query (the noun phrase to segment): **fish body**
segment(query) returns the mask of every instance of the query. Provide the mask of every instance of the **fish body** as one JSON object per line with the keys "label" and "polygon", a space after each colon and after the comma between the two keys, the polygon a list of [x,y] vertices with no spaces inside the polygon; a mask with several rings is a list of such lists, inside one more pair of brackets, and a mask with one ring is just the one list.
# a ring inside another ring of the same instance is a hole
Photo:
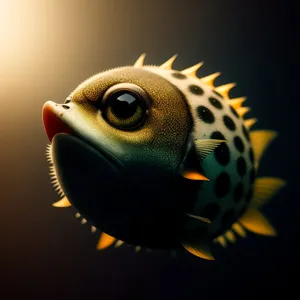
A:
{"label": "fish body", "polygon": [[145,54],[132,66],[120,67],[96,75],[83,82],[68,96],[64,104],[60,105],[53,102],[47,102],[43,109],[43,118],[46,131],[51,143],[47,151],[55,186],[64,198],[53,205],[60,207],[74,206],[83,218],[91,223],[93,232],[97,229],[103,232],[97,246],[100,250],[114,243],[118,246],[124,242],[142,248],[175,249],[181,245],[192,254],[207,259],[214,259],[209,247],[214,240],[224,246],[229,242],[235,242],[237,236],[245,236],[246,230],[265,235],[275,235],[275,230],[258,209],[286,184],[282,179],[270,177],[257,178],[257,172],[262,154],[277,134],[269,130],[250,130],[257,120],[243,118],[250,108],[243,106],[245,97],[230,99],[229,92],[236,84],[226,84],[215,88],[214,81],[221,73],[216,73],[199,79],[196,74],[202,63],[181,71],[171,69],[176,55],[160,66],[144,65]]}

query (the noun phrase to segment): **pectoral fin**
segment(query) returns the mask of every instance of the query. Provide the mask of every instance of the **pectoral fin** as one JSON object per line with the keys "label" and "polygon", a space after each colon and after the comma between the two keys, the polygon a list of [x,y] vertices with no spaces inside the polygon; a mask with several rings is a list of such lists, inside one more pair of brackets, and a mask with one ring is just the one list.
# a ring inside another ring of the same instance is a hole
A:
{"label": "pectoral fin", "polygon": [[198,257],[208,260],[213,260],[215,259],[212,254],[210,248],[207,244],[201,243],[196,243],[182,242],[182,246],[190,253]]}
{"label": "pectoral fin", "polygon": [[201,161],[202,161],[219,146],[221,143],[226,142],[226,140],[208,139],[202,139],[204,140],[199,139],[194,142],[196,151],[197,158]]}
{"label": "pectoral fin", "polygon": [[194,170],[188,169],[187,169],[183,171],[182,176],[187,179],[192,180],[209,181],[209,179],[207,177],[200,173]]}

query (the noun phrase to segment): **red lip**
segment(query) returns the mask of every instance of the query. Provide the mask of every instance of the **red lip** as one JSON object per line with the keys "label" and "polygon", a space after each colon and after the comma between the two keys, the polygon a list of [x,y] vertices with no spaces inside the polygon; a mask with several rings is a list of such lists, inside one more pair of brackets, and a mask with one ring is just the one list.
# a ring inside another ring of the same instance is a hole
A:
{"label": "red lip", "polygon": [[[64,113],[63,108],[60,113],[59,110],[60,105],[56,104],[53,102],[48,101],[45,104],[42,111],[42,117],[44,125],[45,130],[50,142],[51,142],[54,136],[59,133],[68,133],[72,135],[73,131],[67,124],[62,121],[59,115],[61,115]],[[55,108],[58,107],[58,109]]]}

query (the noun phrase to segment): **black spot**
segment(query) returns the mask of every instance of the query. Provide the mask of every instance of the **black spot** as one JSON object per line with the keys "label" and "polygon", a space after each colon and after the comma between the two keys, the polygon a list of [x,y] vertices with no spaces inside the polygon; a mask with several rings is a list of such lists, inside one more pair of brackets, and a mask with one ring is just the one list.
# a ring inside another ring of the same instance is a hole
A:
{"label": "black spot", "polygon": [[253,197],[253,189],[251,188],[247,193],[245,199],[248,204],[252,199]]}
{"label": "black spot", "polygon": [[237,170],[238,174],[242,177],[245,175],[246,171],[246,162],[244,158],[243,157],[239,157],[237,161]]}
{"label": "black spot", "polygon": [[218,109],[222,109],[223,107],[223,106],[220,101],[215,98],[211,97],[209,97],[209,101],[214,107]]}
{"label": "black spot", "polygon": [[224,97],[221,95],[221,94],[214,90],[213,92],[218,96],[222,98]]}
{"label": "black spot", "polygon": [[242,182],[238,183],[235,189],[234,194],[234,200],[235,202],[239,202],[243,197],[244,191],[244,187],[242,183],[240,183]]}
{"label": "black spot", "polygon": [[239,116],[235,109],[230,105],[230,109],[231,111],[234,115],[235,116],[238,118],[239,118]]}
{"label": "black spot", "polygon": [[207,204],[204,208],[202,212],[201,210],[201,216],[207,218],[211,221],[214,221],[218,216],[220,212],[220,208],[218,204],[214,203],[209,203],[211,204]]}
{"label": "black spot", "polygon": [[256,176],[255,171],[253,167],[249,174],[249,178],[250,184],[253,184],[255,180],[255,174]]}
{"label": "black spot", "polygon": [[189,91],[194,94],[197,95],[203,95],[204,93],[203,89],[200,87],[196,85],[190,85],[189,87]]}
{"label": "black spot", "polygon": [[211,139],[214,139],[225,140],[225,139],[224,135],[220,132],[218,131],[216,131],[211,134]]}
{"label": "black spot", "polygon": [[204,106],[201,106],[197,107],[197,112],[200,119],[201,119],[206,123],[213,123],[215,120],[215,118],[211,111],[206,107]]}
{"label": "black spot", "polygon": [[250,140],[249,133],[245,126],[242,126],[242,130],[245,137],[249,142]]}
{"label": "black spot", "polygon": [[234,219],[235,216],[234,211],[235,210],[231,209],[229,210],[223,215],[222,220],[222,224],[224,227],[228,227],[229,226],[233,223]]}
{"label": "black spot", "polygon": [[225,125],[229,130],[234,131],[236,128],[236,126],[234,122],[229,116],[225,115],[223,118],[224,123]]}
{"label": "black spot", "polygon": [[[230,152],[228,147],[226,143],[221,143],[214,151],[214,155],[216,159],[221,165],[225,166],[229,163],[230,159]],[[216,131],[211,134],[211,139],[216,139],[225,140],[225,137],[218,131]]]}
{"label": "black spot", "polygon": [[224,172],[217,177],[217,178],[215,182],[215,192],[217,197],[221,198],[225,197],[228,193],[230,188],[230,178],[228,174]]}
{"label": "black spot", "polygon": [[234,140],[234,144],[238,151],[242,153],[244,150],[244,144],[242,140],[239,136],[235,136]]}
{"label": "black spot", "polygon": [[175,78],[180,79],[186,79],[187,77],[187,76],[181,73],[177,72],[173,73],[172,72],[172,76]]}
{"label": "black spot", "polygon": [[254,164],[254,155],[253,150],[254,149],[250,148],[249,153],[249,158],[252,164],[253,162]]}

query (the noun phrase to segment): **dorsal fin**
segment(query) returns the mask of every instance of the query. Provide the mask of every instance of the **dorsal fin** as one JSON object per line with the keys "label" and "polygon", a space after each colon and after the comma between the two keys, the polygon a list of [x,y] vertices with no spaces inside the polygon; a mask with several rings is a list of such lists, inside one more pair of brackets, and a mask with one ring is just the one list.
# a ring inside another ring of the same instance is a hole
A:
{"label": "dorsal fin", "polygon": [[137,60],[134,65],[134,67],[143,67],[144,65],[144,60],[146,56],[146,53],[143,53]]}
{"label": "dorsal fin", "polygon": [[210,248],[207,244],[203,243],[197,243],[181,242],[182,246],[190,253],[198,257],[208,260],[213,260],[215,259],[212,254]]}
{"label": "dorsal fin", "polygon": [[115,238],[103,232],[102,232],[99,238],[99,240],[97,246],[97,250],[101,250],[106,248],[112,245],[116,240]]}
{"label": "dorsal fin", "polygon": [[176,54],[174,55],[168,60],[160,66],[160,68],[168,70],[171,70],[172,68],[172,66],[174,62],[178,55]]}
{"label": "dorsal fin", "polygon": [[252,119],[248,119],[244,121],[244,124],[247,129],[247,130],[251,130],[250,129],[253,125],[257,123],[257,119],[255,118],[250,118]]}
{"label": "dorsal fin", "polygon": [[286,185],[286,181],[282,179],[274,177],[260,177],[255,180],[254,189],[254,193],[253,198],[251,202],[251,206],[256,208],[260,208],[264,205],[273,197]]}
{"label": "dorsal fin", "polygon": [[245,228],[254,233],[262,235],[271,236],[276,236],[276,232],[272,225],[269,222],[263,215],[263,214],[256,210],[251,208],[249,208],[242,216],[239,220],[239,221]]}
{"label": "dorsal fin", "polygon": [[248,107],[241,107],[235,110],[237,111],[237,112],[240,117],[243,118],[245,114],[249,112],[250,110],[250,108]]}
{"label": "dorsal fin", "polygon": [[226,142],[226,140],[208,139],[199,139],[194,141],[194,143],[196,151],[196,155],[199,160],[202,161],[219,146],[221,143]]}
{"label": "dorsal fin", "polygon": [[52,206],[57,207],[68,207],[72,206],[72,205],[68,200],[66,196],[65,195],[62,199],[52,204]]}
{"label": "dorsal fin", "polygon": [[206,84],[213,88],[214,88],[214,83],[215,79],[221,75],[221,73],[219,72],[215,72],[217,73],[214,73],[210,75],[206,76],[202,78],[199,79],[202,81]]}
{"label": "dorsal fin", "polygon": [[187,75],[197,78],[196,74],[198,69],[205,63],[203,62],[201,62],[197,64],[181,71],[181,73]]}
{"label": "dorsal fin", "polygon": [[196,180],[205,181],[209,181],[209,179],[207,177],[200,173],[195,170],[189,169],[185,169],[182,174],[183,177],[190,180]]}
{"label": "dorsal fin", "polygon": [[256,130],[251,132],[250,133],[250,137],[252,144],[254,155],[256,165],[256,169],[264,152],[272,141],[277,137],[277,133],[275,131],[267,130]]}
{"label": "dorsal fin", "polygon": [[243,103],[244,102],[246,101],[246,97],[240,97],[238,98],[234,98],[229,100],[229,104],[235,109],[237,109],[241,107]]}
{"label": "dorsal fin", "polygon": [[216,86],[215,91],[222,95],[225,99],[229,99],[229,93],[232,88],[236,86],[236,83],[230,83],[220,86],[217,87]]}

